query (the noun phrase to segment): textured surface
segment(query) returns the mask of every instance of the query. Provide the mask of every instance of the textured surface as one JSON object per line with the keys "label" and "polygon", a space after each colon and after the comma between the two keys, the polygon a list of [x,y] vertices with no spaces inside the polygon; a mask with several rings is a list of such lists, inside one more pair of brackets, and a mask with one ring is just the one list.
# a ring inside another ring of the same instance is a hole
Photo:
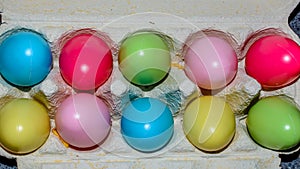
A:
{"label": "textured surface", "polygon": [[[122,76],[117,67],[116,57],[114,65],[113,75],[106,84],[96,91],[97,95],[104,96],[112,106],[113,125],[111,134],[102,147],[89,151],[78,151],[65,147],[57,137],[52,133],[45,145],[40,149],[32,154],[18,157],[18,165],[19,169],[62,168],[158,168],[279,168],[280,159],[277,152],[267,150],[257,146],[248,136],[242,116],[243,112],[254,98],[277,94],[285,94],[294,98],[299,105],[300,101],[298,83],[281,90],[269,92],[260,92],[260,87],[256,81],[245,75],[243,68],[243,62],[240,62],[237,77],[228,87],[216,94],[221,97],[225,97],[236,113],[240,115],[237,119],[237,132],[231,145],[223,152],[216,154],[207,154],[196,149],[185,139],[182,129],[182,115],[181,111],[187,102],[201,94],[199,90],[185,76],[181,68],[182,64],[180,53],[180,47],[189,34],[202,29],[213,28],[232,33],[240,44],[250,32],[267,27],[278,27],[289,33],[293,37],[297,36],[289,30],[286,20],[290,12],[297,4],[298,0],[284,1],[286,0],[248,1],[231,0],[227,1],[215,0],[209,2],[192,0],[184,1],[163,1],[155,0],[150,2],[138,1],[98,1],[94,0],[84,1],[70,1],[62,0],[56,3],[45,0],[38,1],[30,0],[21,1],[11,0],[2,0],[1,5],[4,24],[0,28],[0,33],[17,26],[32,28],[46,35],[50,42],[54,43],[62,33],[73,29],[90,27],[104,31],[117,43],[130,32],[144,28],[156,29],[170,35],[174,40],[176,49],[172,55],[173,66],[169,75],[165,82],[148,92],[144,92],[138,88],[129,84]],[[169,145],[160,151],[149,154],[140,153],[133,150],[125,143],[121,136],[119,123],[120,111],[129,100],[140,96],[150,96],[159,98],[169,103],[175,118],[175,131],[174,136]],[[50,116],[54,116],[57,106],[62,100],[73,92],[71,88],[64,83],[57,68],[57,58],[54,58],[54,68],[44,82],[30,90],[19,90],[10,86],[4,81],[0,79],[0,96],[15,97],[33,97],[40,100],[51,109]],[[0,149],[0,154],[9,158],[16,157]],[[8,100],[2,99],[1,105]],[[52,128],[54,124],[52,120]]]}

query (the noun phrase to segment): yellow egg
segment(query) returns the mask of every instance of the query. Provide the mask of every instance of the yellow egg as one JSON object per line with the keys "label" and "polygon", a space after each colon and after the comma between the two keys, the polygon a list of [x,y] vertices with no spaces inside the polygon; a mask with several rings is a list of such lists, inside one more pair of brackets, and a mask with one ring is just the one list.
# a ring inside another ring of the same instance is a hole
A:
{"label": "yellow egg", "polygon": [[38,102],[34,100],[30,99],[26,99],[16,99],[11,101],[4,105],[0,111],[0,142],[2,147],[9,152],[15,154],[26,154],[34,151],[44,144],[48,137],[50,133],[50,120],[46,108]]}
{"label": "yellow egg", "polygon": [[221,151],[229,145],[235,134],[235,117],[233,112],[231,108],[223,99],[213,96],[202,96],[194,100],[189,103],[184,111],[183,124],[183,129],[186,136],[189,141],[196,147],[201,150],[209,152]]}

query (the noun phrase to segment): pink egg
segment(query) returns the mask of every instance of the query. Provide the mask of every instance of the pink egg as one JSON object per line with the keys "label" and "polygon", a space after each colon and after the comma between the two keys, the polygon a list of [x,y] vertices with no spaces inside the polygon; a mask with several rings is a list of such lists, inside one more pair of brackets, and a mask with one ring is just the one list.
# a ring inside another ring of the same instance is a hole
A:
{"label": "pink egg", "polygon": [[110,131],[111,126],[111,122],[109,110],[105,103],[97,97],[93,95],[85,93],[81,93],[70,96],[64,100],[58,108],[55,118],[56,129],[61,138],[66,142],[71,145],[78,148],[87,148],[92,147],[101,143],[105,140],[108,135]]}
{"label": "pink egg", "polygon": [[184,57],[185,65],[185,72],[189,79],[195,83],[201,88],[209,90],[213,90],[223,88],[233,80],[237,72],[237,66],[238,62],[236,53],[232,46],[225,40],[221,38],[214,36],[202,36],[204,37],[194,39],[187,47]]}

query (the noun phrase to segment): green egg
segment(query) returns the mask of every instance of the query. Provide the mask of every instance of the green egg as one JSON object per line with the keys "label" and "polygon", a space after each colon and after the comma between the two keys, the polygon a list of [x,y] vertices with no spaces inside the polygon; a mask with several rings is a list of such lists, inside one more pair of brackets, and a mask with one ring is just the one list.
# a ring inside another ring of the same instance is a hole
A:
{"label": "green egg", "polygon": [[169,70],[171,66],[171,60],[170,49],[165,39],[161,36],[156,33],[152,32],[138,32],[128,37],[122,42],[118,56],[119,68],[124,77],[130,82],[136,85],[143,86],[148,86],[156,84],[162,80],[168,75]]}
{"label": "green egg", "polygon": [[274,150],[281,151],[288,150],[293,148],[300,143],[300,112],[296,105],[290,98],[283,96],[270,96],[272,97],[267,97],[260,100],[250,108],[246,122],[249,133],[254,141],[263,147]]}

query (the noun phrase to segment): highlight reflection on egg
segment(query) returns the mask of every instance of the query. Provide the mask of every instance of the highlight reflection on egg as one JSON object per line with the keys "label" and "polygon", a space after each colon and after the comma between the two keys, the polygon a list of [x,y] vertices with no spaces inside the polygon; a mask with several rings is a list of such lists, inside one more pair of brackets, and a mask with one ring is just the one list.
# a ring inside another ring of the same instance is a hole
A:
{"label": "highlight reflection on egg", "polygon": [[71,36],[71,38],[59,43],[64,44],[60,48],[59,65],[60,71],[62,76],[67,83],[74,88],[80,90],[93,90],[97,88],[106,82],[112,73],[113,67],[112,51],[106,41],[100,37],[96,31],[86,30],[79,30],[77,34],[72,32],[63,36]]}
{"label": "highlight reflection on egg", "polygon": [[94,95],[86,93],[80,93],[67,97],[59,106],[57,112],[55,115],[55,121],[56,129],[60,137],[67,143],[77,148],[89,148],[94,146],[99,145],[105,140],[110,132],[111,124],[111,120],[109,110],[106,104],[101,99]]}
{"label": "highlight reflection on egg", "polygon": [[246,54],[245,59],[245,69],[248,75],[252,77],[258,81],[261,85],[263,89],[268,90],[273,90],[281,88],[291,84],[299,77],[300,73],[300,48],[298,44],[293,40],[281,35],[268,35],[270,36],[265,36],[258,39],[251,45]]}
{"label": "highlight reflection on egg", "polygon": [[30,87],[35,85],[39,83],[46,78],[52,68],[52,55],[50,46],[45,38],[40,34],[32,30],[26,29],[20,29],[12,30],[10,35],[3,40],[0,45],[0,71],[3,77],[9,82],[17,86],[23,86]]}
{"label": "highlight reflection on egg", "polygon": [[141,86],[149,86],[158,84],[162,80],[168,75],[169,70],[171,66],[171,58],[170,49],[165,39],[157,33],[151,32],[136,32],[124,40],[121,45],[118,57],[119,67],[121,72],[126,79],[130,82],[136,85]]}
{"label": "highlight reflection on egg", "polygon": [[238,61],[236,53],[232,46],[225,40],[223,38],[212,35],[208,35],[210,36],[197,37],[190,40],[186,42],[186,47],[184,55],[185,68],[184,70],[188,78],[191,80],[201,88],[211,90],[219,89],[224,87],[231,82],[234,78],[237,72],[237,67]]}
{"label": "highlight reflection on egg", "polygon": [[142,152],[153,152],[159,150],[165,146],[166,146],[170,139],[172,138],[174,130],[174,125],[172,113],[166,104],[157,99],[151,98],[145,97],[147,98],[139,98],[129,103],[124,109],[122,113],[121,124],[121,132],[123,137],[128,144],[135,149]]}
{"label": "highlight reflection on egg", "polygon": [[47,109],[43,105],[38,102],[34,100],[30,99],[20,98],[22,99],[15,99],[7,103],[1,108],[0,113],[0,143],[3,148],[9,152],[16,154],[27,154],[32,152],[36,150],[44,144],[48,138],[50,131],[50,120]]}
{"label": "highlight reflection on egg", "polygon": [[272,96],[263,98],[256,103],[250,108],[246,122],[249,133],[254,141],[260,145],[267,148],[274,150],[279,150],[283,151],[292,148],[300,143],[300,111],[297,107],[295,103],[291,101],[289,97],[283,96]]}
{"label": "highlight reflection on egg", "polygon": [[235,134],[235,117],[233,112],[229,105],[222,99],[214,96],[202,96],[189,103],[184,111],[183,124],[183,129],[185,134],[187,138],[193,145],[201,150],[209,152],[214,152],[223,150],[230,143],[233,138]]}

